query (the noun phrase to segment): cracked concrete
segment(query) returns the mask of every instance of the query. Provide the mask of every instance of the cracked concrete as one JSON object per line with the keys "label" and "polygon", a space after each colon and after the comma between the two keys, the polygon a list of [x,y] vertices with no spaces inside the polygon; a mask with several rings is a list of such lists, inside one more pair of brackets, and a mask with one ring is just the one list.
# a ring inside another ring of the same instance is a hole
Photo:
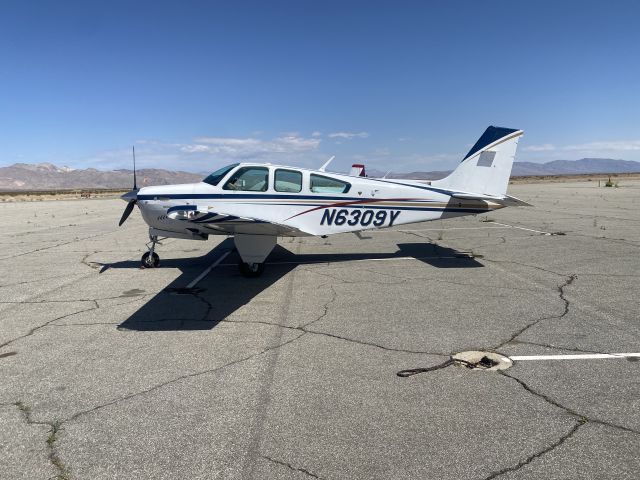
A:
{"label": "cracked concrete", "polygon": [[60,472],[50,460],[50,449],[46,441],[48,437],[50,426],[44,423],[35,423],[30,421],[24,410],[25,406],[18,404],[0,404],[0,423],[2,427],[2,434],[0,438],[0,471],[3,478],[15,480],[23,480],[55,478]]}
{"label": "cracked concrete", "polygon": [[[16,205],[0,205],[0,218],[7,226],[0,239],[7,248],[0,263],[5,273],[0,287],[0,414],[2,418],[0,469],[9,478],[127,479],[132,478],[436,478],[440,479],[633,478],[640,476],[640,402],[639,363],[623,360],[552,362],[518,362],[503,374],[445,367],[450,354],[465,350],[495,349],[507,355],[589,352],[638,351],[637,313],[640,309],[637,248],[640,236],[629,202],[640,200],[640,184],[605,192],[591,185],[517,185],[511,193],[535,204],[535,208],[502,210],[491,215],[499,223],[544,231],[563,231],[565,236],[547,236],[470,217],[372,232],[363,241],[350,234],[325,239],[285,239],[274,253],[262,279],[240,278],[230,258],[200,282],[191,295],[175,294],[217,257],[208,251],[224,239],[205,242],[168,241],[159,250],[164,268],[144,271],[137,268],[147,234],[136,212],[122,230],[116,227],[122,208],[120,200],[45,202],[24,206],[33,223],[11,221]],[[425,366],[429,373],[400,379],[397,371]]]}

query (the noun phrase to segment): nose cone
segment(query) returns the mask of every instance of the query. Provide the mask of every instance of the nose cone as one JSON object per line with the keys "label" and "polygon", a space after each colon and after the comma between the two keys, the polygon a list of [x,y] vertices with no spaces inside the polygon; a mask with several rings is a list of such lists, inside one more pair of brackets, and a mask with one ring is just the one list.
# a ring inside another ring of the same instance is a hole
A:
{"label": "nose cone", "polygon": [[137,190],[131,190],[120,197],[123,201],[129,202],[137,200],[137,196],[138,192]]}

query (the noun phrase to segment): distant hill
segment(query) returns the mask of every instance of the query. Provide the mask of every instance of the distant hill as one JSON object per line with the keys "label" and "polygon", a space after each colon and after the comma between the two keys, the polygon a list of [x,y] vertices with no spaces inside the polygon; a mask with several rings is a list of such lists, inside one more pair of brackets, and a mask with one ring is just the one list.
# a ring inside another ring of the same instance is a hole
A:
{"label": "distant hill", "polygon": [[535,175],[555,175],[578,174],[607,173],[633,173],[640,172],[640,162],[621,160],[594,158],[586,158],[574,161],[564,160],[556,160],[541,164],[529,162],[515,162],[512,175],[516,176]]}
{"label": "distant hill", "polygon": [[[514,162],[512,176],[536,176],[559,175],[624,173],[636,173],[640,172],[640,162],[613,159],[593,158],[586,158],[578,160],[557,160],[544,163],[522,162]],[[390,173],[386,178],[428,179],[435,180],[443,178],[451,172],[447,171],[431,171],[425,172],[420,171],[416,172],[404,173],[394,172]],[[367,174],[372,177],[382,177],[386,172],[372,169],[367,171]]]}
{"label": "distant hill", "polygon": [[[132,170],[120,170],[104,171],[91,168],[87,169],[77,169],[56,166],[50,163],[29,164],[18,163],[7,167],[0,167],[0,191],[21,190],[82,189],[97,189],[101,188],[114,189],[120,188],[127,189],[131,188],[133,180]],[[640,172],[640,162],[597,158],[587,158],[575,161],[557,160],[541,164],[529,162],[514,162],[512,176],[534,176],[609,173],[631,173]],[[171,171],[160,169],[142,169],[137,171],[138,185],[160,185],[199,182],[205,175],[179,171]],[[434,180],[445,177],[450,171],[415,171],[406,173],[394,172],[388,174],[387,178],[425,179]],[[382,177],[386,172],[369,168],[367,172],[370,177]]]}
{"label": "distant hill", "polygon": [[[132,187],[133,179],[132,170],[122,170],[104,171],[91,168],[87,169],[74,169],[67,167],[58,167],[50,163],[30,164],[18,163],[7,167],[0,167],[0,190],[36,190],[59,189],[88,188],[94,189],[105,188],[111,189],[120,188],[127,189]],[[202,181],[203,175],[184,172],[177,172],[158,169],[141,169],[137,171],[138,186],[151,185],[161,185]]]}

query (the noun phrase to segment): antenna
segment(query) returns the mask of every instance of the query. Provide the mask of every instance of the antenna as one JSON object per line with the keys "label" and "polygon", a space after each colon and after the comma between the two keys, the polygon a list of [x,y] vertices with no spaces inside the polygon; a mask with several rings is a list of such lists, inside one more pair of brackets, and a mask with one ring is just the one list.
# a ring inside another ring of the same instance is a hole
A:
{"label": "antenna", "polygon": [[326,162],[320,167],[319,171],[320,171],[324,172],[326,168],[331,162],[335,157],[335,155],[334,155]]}
{"label": "antenna", "polygon": [[132,146],[133,158],[133,169],[134,185],[133,189],[137,191],[136,173],[135,154],[135,146]]}

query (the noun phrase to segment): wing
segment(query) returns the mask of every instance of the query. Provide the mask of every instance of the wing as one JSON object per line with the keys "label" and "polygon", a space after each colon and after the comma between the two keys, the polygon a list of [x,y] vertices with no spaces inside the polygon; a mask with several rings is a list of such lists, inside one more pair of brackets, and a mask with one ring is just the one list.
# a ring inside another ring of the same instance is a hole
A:
{"label": "wing", "polygon": [[261,218],[236,215],[228,212],[213,211],[212,207],[192,205],[170,207],[167,212],[168,217],[175,220],[187,221],[197,226],[202,233],[219,234],[244,234],[290,236],[307,236],[312,234],[285,224]]}

